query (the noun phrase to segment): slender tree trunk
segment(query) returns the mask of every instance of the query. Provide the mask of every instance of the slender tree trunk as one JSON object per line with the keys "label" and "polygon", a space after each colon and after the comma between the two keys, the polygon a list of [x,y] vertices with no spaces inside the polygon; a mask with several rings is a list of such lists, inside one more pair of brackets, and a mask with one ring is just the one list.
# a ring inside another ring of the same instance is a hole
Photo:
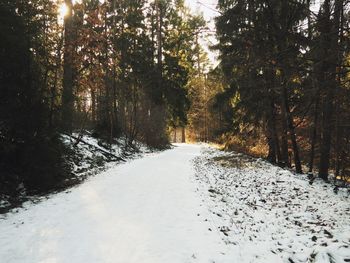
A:
{"label": "slender tree trunk", "polygon": [[283,98],[282,97],[281,110],[281,125],[282,129],[281,140],[281,160],[280,164],[283,166],[291,167],[290,166],[288,155],[288,131],[287,120],[285,103]]}
{"label": "slender tree trunk", "polygon": [[113,71],[113,95],[112,99],[113,103],[113,108],[112,113],[113,123],[115,124],[115,128],[117,129],[116,133],[119,133],[118,113],[117,98],[117,91],[116,74],[116,67],[115,63],[116,63],[114,60]]}
{"label": "slender tree trunk", "polygon": [[[335,0],[335,9],[334,13],[333,24],[331,27],[331,32],[326,32],[331,35],[330,39],[329,61],[327,61],[329,72],[325,72],[328,85],[324,101],[323,108],[323,120],[322,135],[320,147],[321,152],[320,156],[319,177],[325,180],[328,180],[328,173],[330,165],[330,156],[332,133],[333,126],[332,121],[334,108],[334,104],[335,92],[337,84],[336,80],[337,72],[337,66],[335,66],[339,64],[339,44],[338,46],[340,28],[341,12],[343,4],[343,0]],[[331,23],[330,16],[330,5],[329,0],[325,1],[325,8],[329,9],[325,11],[329,13],[329,23]]]}
{"label": "slender tree trunk", "polygon": [[272,114],[272,110],[270,110],[270,113],[267,119],[266,126],[266,137],[269,149],[268,152],[267,160],[272,163],[276,163],[276,145],[275,138],[273,135],[273,127]]}
{"label": "slender tree trunk", "polygon": [[284,99],[284,105],[286,108],[286,114],[288,127],[292,144],[293,153],[295,166],[297,174],[298,173],[302,173],[301,160],[300,162],[299,150],[296,138],[294,123],[293,119],[291,115],[289,104],[287,91],[285,86],[284,85],[282,92]]}
{"label": "slender tree trunk", "polygon": [[157,6],[156,5],[157,15],[157,42],[158,40],[157,47],[157,55],[158,75],[158,81],[159,89],[161,88],[162,76],[162,30],[163,22],[162,13],[162,9],[160,0],[156,0]]}
{"label": "slender tree trunk", "polygon": [[74,85],[73,72],[73,52],[74,48],[73,18],[73,14],[72,10],[73,6],[71,0],[65,0],[65,3],[68,9],[68,12],[64,20],[64,51],[63,58],[64,56],[63,71],[63,81],[62,104],[62,111],[61,126],[64,131],[68,132],[72,132],[72,127],[74,106],[73,85]]}
{"label": "slender tree trunk", "polygon": [[[310,146],[309,165],[308,163],[309,171],[307,172],[312,173],[313,171],[314,162],[315,154],[315,148],[317,136],[318,119],[319,109],[319,99],[320,101],[319,87],[316,87],[315,83],[318,83],[314,73],[311,76],[312,87],[313,89],[317,89],[315,103],[314,109],[313,124],[310,131],[310,142],[311,148]],[[312,33],[312,25],[311,14],[312,14],[310,9],[311,7],[311,0],[307,0],[308,14],[307,13],[308,27],[308,39],[311,43],[313,38]],[[314,69],[315,71],[315,66]]]}
{"label": "slender tree trunk", "polygon": [[59,76],[59,71],[61,64],[61,50],[63,43],[63,38],[61,38],[58,45],[55,59],[56,65],[54,72],[54,80],[52,85],[50,89],[50,101],[49,120],[49,125],[50,131],[53,127],[54,118],[55,104],[55,99],[57,95],[57,91]]}
{"label": "slender tree trunk", "polygon": [[105,110],[104,114],[105,114],[104,118],[106,122],[109,126],[109,143],[111,143],[113,139],[114,135],[114,128],[113,109],[113,105],[110,86],[109,75],[109,67],[108,63],[109,59],[109,44],[108,39],[107,10],[104,10],[104,52],[104,60],[103,64],[105,76],[104,77],[105,99],[104,106]]}
{"label": "slender tree trunk", "polygon": [[281,154],[280,150],[279,143],[276,126],[276,116],[274,103],[271,101],[269,109],[268,117],[266,125],[267,134],[267,138],[269,149],[269,151],[267,159],[272,163],[279,163],[281,160]]}
{"label": "slender tree trunk", "polygon": [[309,173],[312,173],[313,171],[315,154],[315,150],[317,135],[318,120],[319,110],[319,95],[317,95],[314,112],[314,117],[312,130],[311,137],[311,147],[310,151],[309,168]]}
{"label": "slender tree trunk", "polygon": [[[126,85],[124,80],[126,75],[125,71],[125,66],[122,64],[120,68],[121,72],[121,77],[122,81],[120,85],[119,92],[119,119],[121,128],[124,133],[126,136],[128,131],[127,128],[126,104],[125,102],[126,100]],[[125,54],[123,51],[125,50],[124,43],[123,41],[121,44],[121,48],[120,57],[121,61],[125,61]],[[120,31],[121,29],[121,35],[123,35],[125,31],[125,22],[123,18],[121,20]]]}
{"label": "slender tree trunk", "polygon": [[93,122],[96,122],[96,93],[93,87],[92,86],[90,91],[91,95],[91,118]]}
{"label": "slender tree trunk", "polygon": [[[113,70],[112,74],[113,82],[113,93],[112,102],[113,106],[112,115],[113,122],[115,123],[116,134],[119,133],[119,129],[120,129],[118,121],[118,116],[117,95],[117,84],[116,80],[117,74],[117,56],[116,51],[113,47],[113,43],[116,43],[116,28],[117,26],[115,20],[115,14],[113,14],[112,25],[111,25],[113,29],[112,46],[111,51],[112,49],[113,63],[112,70]],[[116,0],[112,0],[112,12],[114,13],[116,9]]]}
{"label": "slender tree trunk", "polygon": [[274,94],[273,94],[275,86],[275,77],[274,70],[269,70],[267,73],[266,83],[269,85],[267,91],[270,95],[271,99],[270,98],[269,106],[267,112],[267,120],[266,125],[267,139],[269,148],[268,159],[271,163],[276,163],[281,161],[281,155],[279,141],[276,126],[276,112],[274,98]]}
{"label": "slender tree trunk", "polygon": [[281,96],[282,105],[281,109],[282,115],[282,126],[283,130],[282,141],[282,157],[283,161],[288,160],[288,164],[290,167],[290,162],[288,158],[288,143],[286,146],[287,140],[287,135],[289,131],[292,147],[295,166],[297,173],[302,173],[301,160],[300,162],[299,150],[296,138],[294,122],[290,110],[288,92],[287,87],[288,89],[289,75],[285,72],[288,71],[286,65],[282,63],[282,74],[281,93],[280,98]]}
{"label": "slender tree trunk", "polygon": [[182,127],[182,143],[186,143],[186,136],[185,131],[185,127]]}
{"label": "slender tree trunk", "polygon": [[[335,114],[336,120],[336,150],[335,148],[336,159],[335,168],[336,168],[335,172],[336,178],[340,175],[340,171],[341,167],[343,164],[343,159],[344,147],[341,143],[341,138],[345,138],[344,137],[343,131],[340,126],[341,115],[340,106],[342,103],[342,97],[339,93],[340,89],[341,76],[339,75],[335,77],[337,81],[336,94],[336,116]],[[340,26],[339,43],[340,47],[343,46],[344,38],[344,31],[343,33],[344,25],[344,5],[341,5],[340,16]],[[342,72],[340,65],[337,72],[335,73],[341,74]],[[339,61],[341,61],[341,54],[339,54],[338,62]]]}
{"label": "slender tree trunk", "polygon": [[157,126],[151,125],[155,128],[153,136],[154,136],[160,141],[156,144],[164,144],[164,138],[166,126],[166,107],[164,103],[163,77],[163,33],[162,35],[163,30],[164,2],[161,0],[155,0],[156,7],[157,27],[157,76],[158,94],[155,105],[157,112],[151,117],[156,125]]}

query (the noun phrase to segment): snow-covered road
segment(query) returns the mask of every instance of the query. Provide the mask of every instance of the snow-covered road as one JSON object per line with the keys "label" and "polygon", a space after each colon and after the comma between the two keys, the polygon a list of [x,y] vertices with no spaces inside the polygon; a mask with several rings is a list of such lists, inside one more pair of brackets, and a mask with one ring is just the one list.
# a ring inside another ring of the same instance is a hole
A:
{"label": "snow-covered road", "polygon": [[306,176],[294,174],[259,159],[232,152],[224,152],[205,146],[179,144],[173,149],[147,156],[141,159],[116,166],[65,192],[53,195],[48,199],[35,204],[28,203],[22,208],[0,217],[0,263],[173,263],[335,263],[350,262],[350,223],[349,190],[342,189],[335,193],[332,185],[316,179],[311,185]]}
{"label": "snow-covered road", "polygon": [[210,222],[202,219],[206,217],[210,218],[209,212],[196,192],[196,187],[192,159],[200,154],[200,146],[190,145],[179,145],[173,149],[121,165],[115,167],[102,174],[92,178],[83,184],[66,192],[57,194],[35,205],[28,205],[16,213],[12,212],[0,218],[0,262],[7,263],[52,263],[67,262],[81,263],[115,262],[128,263],[201,262],[232,262],[232,257],[227,252],[218,232],[213,230]]}

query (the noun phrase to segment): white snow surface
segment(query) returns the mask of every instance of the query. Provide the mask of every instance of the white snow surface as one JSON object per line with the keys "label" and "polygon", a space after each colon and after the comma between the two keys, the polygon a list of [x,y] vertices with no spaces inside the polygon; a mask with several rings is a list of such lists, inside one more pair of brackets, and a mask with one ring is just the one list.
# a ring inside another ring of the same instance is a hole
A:
{"label": "white snow surface", "polygon": [[140,263],[202,262],[233,262],[228,259],[218,233],[208,231],[211,222],[201,222],[199,215],[209,213],[196,193],[193,177],[194,171],[191,160],[200,154],[200,146],[183,145],[170,150],[120,165],[88,180],[84,183],[68,192],[59,193],[46,200],[7,215],[0,220],[0,262],[12,263],[19,262],[37,263],[75,262],[73,263],[102,262]]}
{"label": "white snow surface", "polygon": [[342,189],[336,194],[333,190],[334,186],[317,179],[311,185],[305,175],[297,175],[273,165],[261,159],[252,158],[239,153],[218,151],[212,148],[203,147],[201,156],[195,158],[196,178],[200,186],[199,192],[203,200],[213,215],[211,219],[222,234],[223,239],[230,248],[231,253],[235,255],[232,262],[246,263],[250,262],[265,263],[283,262],[288,263],[331,263],[350,262],[350,210],[349,193],[346,189]]}
{"label": "white snow surface", "polygon": [[[350,262],[350,216],[348,195],[341,191],[337,195],[321,182],[315,182],[311,187],[306,180],[258,159],[250,160],[239,154],[225,153],[205,146],[178,144],[172,149],[160,153],[150,154],[143,158],[118,165],[101,174],[90,178],[82,184],[65,192],[58,193],[36,204],[27,203],[22,207],[0,217],[0,262],[9,263],[102,263],[106,262],[121,263],[180,263],[193,262],[204,263],[287,262],[291,263],[308,262],[320,263],[327,262]],[[314,235],[318,240],[312,241]]]}

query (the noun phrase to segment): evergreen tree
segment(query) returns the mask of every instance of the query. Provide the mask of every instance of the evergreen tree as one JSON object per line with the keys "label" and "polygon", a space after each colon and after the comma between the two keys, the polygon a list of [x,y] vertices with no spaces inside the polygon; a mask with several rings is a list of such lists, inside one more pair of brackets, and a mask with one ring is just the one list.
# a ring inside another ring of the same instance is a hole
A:
{"label": "evergreen tree", "polygon": [[47,190],[54,185],[63,180],[62,171],[61,146],[57,139],[48,128],[47,114],[48,108],[44,98],[45,90],[45,80],[40,63],[41,55],[40,49],[43,39],[39,37],[43,35],[39,18],[41,17],[35,4],[24,1],[1,1],[0,6],[1,31],[0,56],[0,95],[3,100],[0,107],[0,148],[1,186],[6,188],[0,190],[13,194],[19,184],[23,184],[28,191],[33,192]]}

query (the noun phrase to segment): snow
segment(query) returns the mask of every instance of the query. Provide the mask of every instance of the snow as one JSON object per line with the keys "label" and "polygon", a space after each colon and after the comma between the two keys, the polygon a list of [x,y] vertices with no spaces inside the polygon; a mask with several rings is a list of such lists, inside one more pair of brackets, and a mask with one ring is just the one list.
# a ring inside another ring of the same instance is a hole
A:
{"label": "snow", "polygon": [[201,186],[199,191],[205,203],[213,215],[213,220],[223,233],[222,238],[236,256],[235,261],[240,263],[251,262],[267,263],[272,262],[313,262],[317,263],[330,262],[350,262],[350,212],[349,193],[344,189],[337,194],[334,193],[332,185],[316,180],[311,186],[305,175],[295,175],[288,171],[272,165],[261,159],[256,159],[236,153],[223,152],[210,148],[203,148],[203,153],[195,159],[196,179]]}
{"label": "snow", "polygon": [[[70,136],[65,134],[61,134],[61,142],[66,146],[66,151],[63,155],[65,162],[65,164],[69,166],[71,174],[64,182],[60,182],[56,187],[54,185],[50,190],[50,192],[61,191],[62,187],[67,187],[84,182],[85,179],[91,176],[98,174],[107,169],[115,166],[121,162],[127,160],[131,160],[143,157],[145,155],[158,150],[154,149],[151,149],[144,144],[138,141],[134,141],[132,146],[125,147],[127,139],[123,137],[113,140],[113,144],[107,144],[104,140],[96,138],[89,131],[85,130],[82,134],[74,133]],[[28,194],[24,184],[20,183],[17,187],[16,192],[18,193],[11,196],[0,193],[0,214],[26,201],[32,202],[36,202],[46,198],[43,194],[37,195]],[[81,141],[77,144],[77,139],[78,137]]]}
{"label": "snow", "polygon": [[[221,152],[206,146],[178,144],[173,149],[158,153],[149,154],[143,158],[116,165],[108,170],[65,192],[58,193],[36,204],[25,203],[23,207],[0,217],[0,262],[12,263],[111,262],[116,263],[171,263],[196,262],[200,263],[257,262],[313,262],[317,263],[330,262],[346,262],[350,257],[350,231],[349,200],[346,191],[340,191],[337,195],[320,181],[310,186],[308,181],[258,159],[251,159],[239,154]],[[314,235],[318,240],[312,241]]]}
{"label": "snow", "polygon": [[[120,138],[110,145],[102,145],[101,141],[91,135],[88,131],[84,131],[83,136],[73,132],[74,138],[66,135],[61,136],[64,144],[74,153],[67,162],[72,166],[72,172],[74,176],[83,180],[87,177],[102,171],[107,167],[115,166],[120,160],[111,160],[106,153],[110,153],[114,156],[129,160],[141,157],[145,154],[150,152],[148,148],[143,144],[139,142],[135,142],[137,150],[129,148],[125,150],[125,138]],[[79,138],[83,141],[75,145],[76,138]]]}
{"label": "snow", "polygon": [[217,233],[208,231],[211,222],[200,222],[198,215],[208,213],[205,207],[201,206],[199,197],[195,192],[195,185],[192,177],[194,172],[191,160],[200,153],[200,146],[182,146],[157,154],[153,154],[144,158],[117,166],[96,177],[91,178],[81,185],[69,192],[60,193],[41,203],[29,206],[7,215],[0,222],[0,262],[34,262],[138,262],[212,262],[217,259],[221,262],[231,262],[224,259],[222,242]]}

